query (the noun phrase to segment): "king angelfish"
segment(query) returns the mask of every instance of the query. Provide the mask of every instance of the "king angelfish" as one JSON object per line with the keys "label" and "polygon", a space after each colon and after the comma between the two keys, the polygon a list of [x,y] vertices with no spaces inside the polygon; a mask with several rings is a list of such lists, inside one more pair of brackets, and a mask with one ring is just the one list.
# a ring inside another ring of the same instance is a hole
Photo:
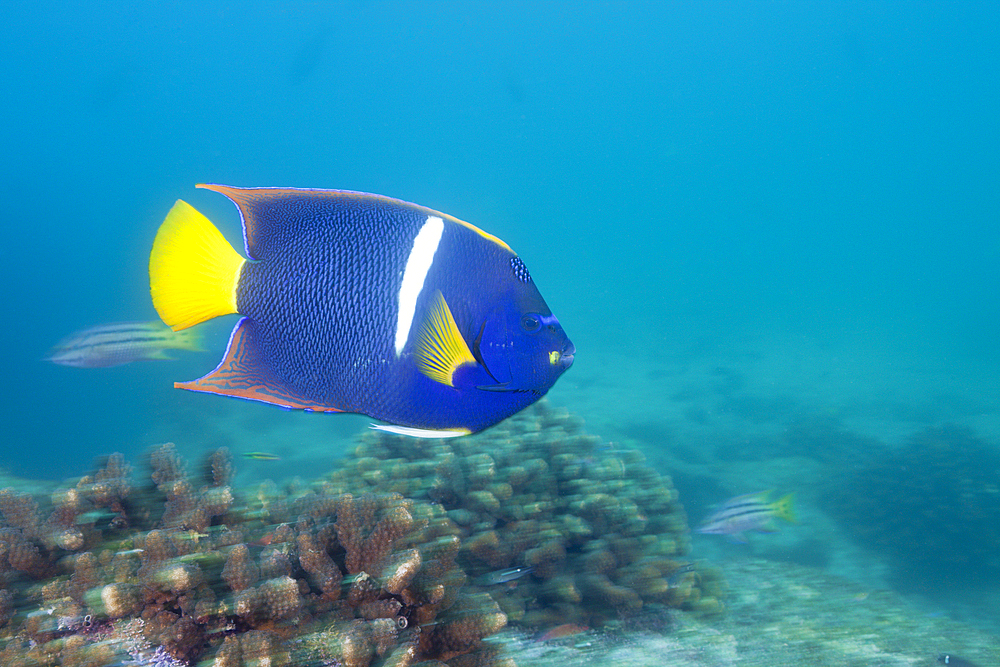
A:
{"label": "king angelfish", "polygon": [[387,423],[376,428],[422,437],[444,437],[482,431],[540,399],[573,362],[574,347],[541,296],[522,261],[503,241],[465,222],[430,209],[382,196],[346,191],[281,188],[239,188],[212,184],[198,186],[224,194],[240,208],[247,259],[242,258],[210,221],[184,201],[178,200],[156,234],[149,265],[152,300],[164,323],[177,331],[221,315],[240,313],[221,364],[206,376],[174,387],[264,402],[290,409],[362,413]]}

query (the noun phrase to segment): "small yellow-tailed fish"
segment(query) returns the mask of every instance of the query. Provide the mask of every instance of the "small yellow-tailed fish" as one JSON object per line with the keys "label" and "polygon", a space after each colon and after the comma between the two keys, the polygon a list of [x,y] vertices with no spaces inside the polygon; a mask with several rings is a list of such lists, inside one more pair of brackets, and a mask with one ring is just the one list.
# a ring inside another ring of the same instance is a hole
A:
{"label": "small yellow-tailed fish", "polygon": [[572,363],[575,348],[544,301],[521,259],[502,240],[454,217],[427,208],[382,196],[348,191],[198,185],[225,195],[240,209],[247,259],[242,258],[210,221],[183,200],[175,203],[155,237],[149,265],[152,301],[164,322],[178,331],[223,314],[242,314],[220,365],[206,376],[174,387],[264,402],[289,409],[362,413],[387,423],[374,428],[420,437],[448,437],[482,431],[540,399]]}
{"label": "small yellow-tailed fish", "polygon": [[717,534],[726,535],[731,542],[746,543],[744,532],[750,530],[758,532],[776,532],[777,528],[774,524],[774,519],[779,518],[791,522],[796,521],[792,509],[793,494],[789,494],[776,501],[767,502],[771,491],[765,491],[735,497],[727,501],[697,528],[696,532],[704,534]]}
{"label": "small yellow-tailed fish", "polygon": [[280,456],[264,452],[246,452],[241,455],[246,459],[268,461],[276,461],[280,460]]}
{"label": "small yellow-tailed fish", "polygon": [[50,352],[47,360],[61,365],[85,368],[112,367],[145,360],[173,360],[165,351],[172,350],[203,351],[200,345],[200,333],[195,331],[173,331],[159,321],[146,322],[131,322],[109,323],[77,331],[59,342]]}

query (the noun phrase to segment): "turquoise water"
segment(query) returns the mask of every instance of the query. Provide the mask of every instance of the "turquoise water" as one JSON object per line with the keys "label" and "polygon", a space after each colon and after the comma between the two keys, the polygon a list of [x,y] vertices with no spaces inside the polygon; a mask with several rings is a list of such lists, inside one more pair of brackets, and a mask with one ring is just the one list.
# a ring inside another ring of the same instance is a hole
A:
{"label": "turquoise water", "polygon": [[[76,329],[109,321],[154,319],[145,269],[155,229],[179,196],[205,212],[238,245],[240,224],[232,205],[194,183],[342,188],[386,194],[451,213],[496,234],[518,251],[578,349],[576,364],[551,391],[549,400],[579,414],[602,437],[638,447],[676,481],[694,522],[725,497],[772,487],[800,494],[803,520],[776,536],[762,536],[745,549],[906,587],[907,571],[896,563],[884,578],[878,545],[859,539],[833,508],[821,482],[842,488],[862,456],[894,451],[928,427],[961,425],[992,448],[1000,441],[1000,396],[997,391],[1000,257],[998,6],[994,3],[445,3],[103,3],[80,5],[15,2],[8,7],[0,53],[5,237],[0,253],[5,300],[2,467],[19,476],[58,478],[84,473],[96,456],[118,450],[137,461],[148,445],[171,439],[191,457],[215,445],[280,453],[282,462],[246,462],[243,476],[312,475],[327,468],[368,420],[345,416],[305,415],[176,391],[170,383],[200,376],[216,365],[233,320],[206,324],[208,353],[178,353],[178,361],[89,370],[55,366],[42,361],[50,345]],[[694,546],[715,558],[741,557],[721,541],[698,538]],[[961,487],[963,471],[943,467],[922,483]],[[973,561],[973,571],[996,572],[997,563]],[[947,561],[940,562],[942,589],[950,587]],[[934,600],[950,596],[911,583]],[[973,529],[952,544],[961,554]]]}

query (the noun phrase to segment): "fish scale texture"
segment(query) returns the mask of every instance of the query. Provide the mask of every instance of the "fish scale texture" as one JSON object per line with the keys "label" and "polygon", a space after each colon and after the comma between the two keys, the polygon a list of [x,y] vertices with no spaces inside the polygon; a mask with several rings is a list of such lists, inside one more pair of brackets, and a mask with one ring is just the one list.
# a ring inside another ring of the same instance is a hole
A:
{"label": "fish scale texture", "polygon": [[374,215],[348,219],[348,213],[327,201],[309,199],[296,206],[269,206],[262,217],[266,221],[273,213],[296,216],[296,225],[263,225],[267,229],[274,229],[277,238],[262,242],[261,227],[254,226],[250,236],[256,240],[251,255],[267,257],[262,261],[245,264],[237,291],[238,310],[256,322],[260,346],[273,374],[297,392],[345,410],[356,404],[368,405],[378,388],[387,381],[388,366],[381,362],[395,353],[391,348],[396,319],[396,299],[402,274],[381,267],[404,267],[414,237],[425,219],[414,212],[377,210]]}
{"label": "fish scale texture", "polygon": [[[231,339],[227,360],[211,375],[180,387],[308,409],[360,412],[393,425],[452,434],[483,430],[539,399],[572,362],[574,349],[520,261],[505,243],[473,226],[431,209],[376,195],[332,190],[248,189],[204,185],[229,197],[240,209],[249,261],[240,266],[234,309],[244,316]],[[442,372],[427,372],[428,363]]]}

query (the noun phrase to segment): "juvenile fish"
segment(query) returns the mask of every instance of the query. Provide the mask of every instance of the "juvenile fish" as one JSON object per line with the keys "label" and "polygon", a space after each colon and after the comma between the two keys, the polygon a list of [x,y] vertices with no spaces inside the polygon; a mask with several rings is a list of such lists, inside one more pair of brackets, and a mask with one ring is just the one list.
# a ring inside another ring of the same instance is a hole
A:
{"label": "juvenile fish", "polygon": [[518,579],[529,574],[534,571],[534,567],[524,566],[495,571],[482,576],[481,583],[486,586],[504,584]]}
{"label": "juvenile fish", "polygon": [[279,455],[263,452],[255,452],[246,452],[242,454],[243,458],[254,460],[271,461],[277,461],[281,459]]}
{"label": "juvenile fish", "polygon": [[750,530],[760,532],[775,532],[774,518],[779,518],[791,522],[795,521],[792,509],[793,494],[789,494],[774,502],[768,502],[769,491],[736,496],[727,501],[695,531],[704,534],[717,534],[726,535],[733,541],[745,543],[744,532]]}
{"label": "juvenile fish", "polygon": [[84,368],[112,367],[145,360],[172,360],[166,350],[202,351],[200,345],[201,333],[194,331],[175,332],[160,322],[131,322],[109,323],[77,331],[59,342],[50,352],[46,360],[60,365]]}

